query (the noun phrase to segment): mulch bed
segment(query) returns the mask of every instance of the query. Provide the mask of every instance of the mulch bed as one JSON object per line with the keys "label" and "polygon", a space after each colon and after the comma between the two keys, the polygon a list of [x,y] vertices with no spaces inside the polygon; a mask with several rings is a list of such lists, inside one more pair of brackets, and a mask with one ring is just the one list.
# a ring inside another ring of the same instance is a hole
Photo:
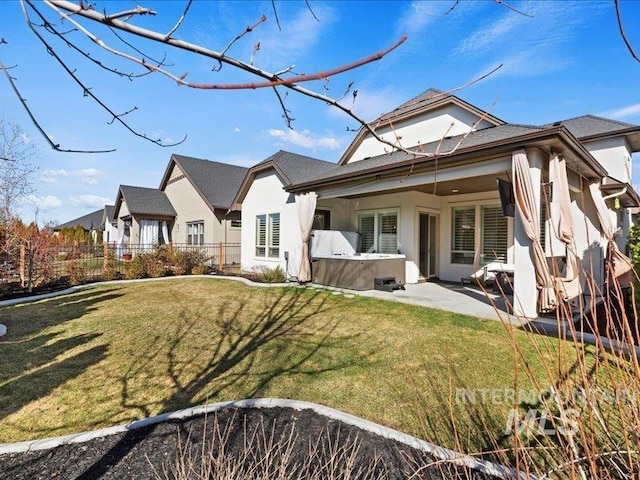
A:
{"label": "mulch bed", "polygon": [[[252,409],[229,408],[212,414],[175,421],[170,421],[123,433],[46,450],[0,455],[0,479],[14,480],[57,479],[93,480],[107,478],[148,479],[163,478],[201,478],[197,477],[174,477],[171,469],[178,458],[190,458],[199,472],[203,451],[217,457],[222,442],[216,441],[216,425],[226,440],[223,458],[232,458],[236,464],[255,465],[255,459],[270,449],[276,462],[283,462],[286,467],[299,473],[289,478],[308,478],[312,475],[298,476],[300,471],[313,473],[314,478],[343,478],[342,476],[330,477],[328,459],[338,457],[342,469],[349,459],[353,459],[353,469],[350,478],[399,480],[411,477],[415,479],[483,479],[494,478],[480,472],[446,463],[434,463],[434,458],[423,452],[338,421],[329,419],[310,410],[297,410],[284,408]],[[245,473],[231,478],[255,478]],[[281,445],[280,450],[275,451],[273,445]],[[264,477],[275,478],[275,474]]]}

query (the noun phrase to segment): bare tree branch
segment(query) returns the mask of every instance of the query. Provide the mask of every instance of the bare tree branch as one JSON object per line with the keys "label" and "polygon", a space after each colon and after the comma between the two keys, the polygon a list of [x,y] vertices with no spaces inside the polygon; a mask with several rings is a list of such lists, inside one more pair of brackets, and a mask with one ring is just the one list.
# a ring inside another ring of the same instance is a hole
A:
{"label": "bare tree branch", "polygon": [[273,90],[278,100],[283,113],[282,117],[284,117],[287,128],[292,129],[292,122],[296,119],[290,116],[290,110],[286,106],[283,98],[277,88],[274,85]]}
{"label": "bare tree branch", "polygon": [[190,8],[192,4],[193,0],[189,0],[181,16],[178,20],[176,24],[174,26],[165,36],[166,39],[170,38],[173,33],[180,27],[187,15]]}
{"label": "bare tree branch", "polygon": [[33,124],[54,150],[67,153],[107,153],[114,152],[116,149],[104,150],[89,150],[67,149],[60,148],[60,145],[53,142],[50,137],[36,119],[26,101],[19,91],[13,79],[4,65],[2,61],[0,61],[0,68],[4,73],[15,94],[30,118]]}
{"label": "bare tree branch", "polygon": [[525,16],[525,17],[534,18],[534,16],[526,13],[517,9],[509,4],[508,4],[502,0],[494,0],[494,2],[500,5],[502,5],[508,9],[518,14]]}
{"label": "bare tree branch", "polygon": [[636,61],[640,62],[640,57],[636,54],[634,49],[627,37],[623,26],[619,0],[614,0],[615,7],[618,26],[621,36],[627,48],[631,55]]}
{"label": "bare tree branch", "polygon": [[273,8],[274,15],[278,29],[278,30],[282,31],[277,10],[275,3],[275,0],[271,0],[272,10]]}
{"label": "bare tree branch", "polygon": [[[206,48],[173,38],[166,39],[156,32],[115,20],[93,10],[87,10],[65,0],[44,0],[45,4],[57,11],[60,16],[73,24],[99,46],[111,53],[153,70],[170,78],[180,85],[198,89],[231,90],[264,88],[281,85],[292,88],[295,84],[322,79],[352,70],[369,63],[379,60],[405,42],[407,37],[403,36],[391,46],[381,51],[347,65],[321,72],[284,79],[255,66]],[[151,65],[124,52],[119,51],[109,46],[103,41],[60,9],[113,27],[144,38],[173,46],[179,49],[190,51],[222,62],[268,80],[260,83],[222,84],[189,83],[185,79],[187,74],[178,76],[158,66]],[[302,88],[299,92],[305,94]]]}
{"label": "bare tree branch", "polygon": [[315,13],[311,7],[309,0],[304,0],[307,7],[309,11],[313,17],[317,22],[320,22],[319,18],[315,15]]}
{"label": "bare tree branch", "polygon": [[221,53],[221,55],[225,55],[228,51],[233,45],[247,34],[251,32],[258,26],[266,21],[267,17],[264,15],[262,15],[261,18],[252,25],[247,26],[243,32],[239,34],[232,40],[229,43]]}
{"label": "bare tree branch", "polygon": [[184,142],[188,136],[185,136],[181,141],[169,144],[162,143],[160,140],[155,140],[150,138],[145,134],[140,133],[134,129],[109,107],[96,96],[78,77],[74,72],[62,59],[40,34],[32,23],[24,5],[25,1],[32,9],[36,10],[30,0],[24,0],[21,4],[25,18],[29,27],[46,48],[48,53],[53,56],[56,60],[73,80],[81,87],[85,95],[89,96],[99,105],[112,116],[112,118],[126,128],[129,132],[138,137],[146,140],[159,146],[166,147],[170,147],[178,145]]}
{"label": "bare tree branch", "polygon": [[144,8],[137,5],[134,9],[128,10],[113,14],[109,15],[104,14],[108,20],[114,20],[122,18],[130,18],[134,16],[147,15],[155,16],[158,13],[150,9]]}

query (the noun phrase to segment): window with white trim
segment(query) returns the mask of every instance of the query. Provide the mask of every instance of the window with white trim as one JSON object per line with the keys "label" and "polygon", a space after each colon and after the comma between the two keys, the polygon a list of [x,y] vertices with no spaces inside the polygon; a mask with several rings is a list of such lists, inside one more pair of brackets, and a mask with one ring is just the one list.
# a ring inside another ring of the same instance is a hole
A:
{"label": "window with white trim", "polygon": [[500,205],[481,205],[481,264],[486,264],[492,262],[496,262],[507,263],[508,235],[508,223]]}
{"label": "window with white trim", "polygon": [[451,263],[458,264],[473,264],[475,249],[475,206],[464,206],[462,207],[453,207],[452,212],[451,260]]}
{"label": "window with white trim", "polygon": [[255,255],[259,257],[279,257],[280,237],[280,213],[278,213],[256,215],[256,230],[255,251]]}
{"label": "window with white trim", "polygon": [[191,222],[187,223],[187,245],[204,245],[204,222],[200,221],[198,222]]}
{"label": "window with white trim", "polygon": [[398,221],[398,213],[394,211],[392,212],[376,212],[359,214],[358,219],[358,230],[360,234],[360,252],[398,253],[398,237],[397,233]]}

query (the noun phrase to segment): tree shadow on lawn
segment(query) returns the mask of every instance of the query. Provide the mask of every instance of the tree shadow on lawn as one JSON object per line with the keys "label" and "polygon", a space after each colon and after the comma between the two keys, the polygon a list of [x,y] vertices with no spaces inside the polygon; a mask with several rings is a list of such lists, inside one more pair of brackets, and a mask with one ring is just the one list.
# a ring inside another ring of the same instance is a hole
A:
{"label": "tree shadow on lawn", "polygon": [[0,419],[18,411],[25,406],[50,394],[54,389],[82,373],[89,367],[101,361],[106,355],[107,346],[96,346],[64,359],[58,359],[70,350],[88,344],[102,335],[98,333],[85,333],[65,338],[65,331],[45,331],[49,328],[61,326],[95,310],[96,304],[121,296],[110,290],[105,292],[89,292],[79,295],[59,297],[37,303],[8,307],[0,311],[3,323],[7,324],[8,334],[0,342]]}
{"label": "tree shadow on lawn", "polygon": [[[321,315],[337,308],[336,301],[327,306],[329,296],[318,292],[311,293],[296,289],[281,289],[264,294],[264,311],[257,314],[250,313],[247,298],[224,303],[218,309],[211,325],[211,349],[194,348],[191,352],[188,346],[193,339],[198,322],[208,309],[206,300],[196,307],[192,305],[184,308],[176,320],[175,329],[168,343],[158,336],[152,339],[149,348],[133,359],[122,380],[121,406],[126,409],[136,408],[144,417],[151,415],[153,406],[157,405],[157,399],[144,403],[132,398],[131,385],[137,377],[159,362],[164,362],[166,366],[165,379],[171,392],[161,403],[160,411],[170,411],[199,404],[209,399],[230,399],[231,391],[241,391],[241,398],[259,397],[275,379],[282,376],[319,374],[356,365],[361,359],[350,347],[356,337],[347,335],[335,336],[338,319],[323,320]],[[133,447],[154,431],[152,426],[144,436],[130,432],[77,478],[81,480],[99,478],[109,470],[110,466],[122,460]],[[252,292],[254,296],[263,294]]]}

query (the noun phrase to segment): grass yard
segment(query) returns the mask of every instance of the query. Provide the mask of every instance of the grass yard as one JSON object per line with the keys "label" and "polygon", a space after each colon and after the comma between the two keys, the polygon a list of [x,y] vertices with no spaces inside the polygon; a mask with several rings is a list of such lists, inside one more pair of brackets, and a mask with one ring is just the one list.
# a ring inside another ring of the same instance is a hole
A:
{"label": "grass yard", "polygon": [[[502,324],[447,312],[359,297],[349,298],[329,292],[294,288],[251,288],[237,282],[187,278],[168,281],[96,287],[67,296],[0,309],[0,321],[8,326],[9,335],[0,342],[0,443],[58,435],[104,427],[197,404],[255,397],[293,398],[324,404],[390,426],[439,444],[474,452],[509,443],[503,436],[509,403],[488,401],[473,406],[454,403],[455,389],[514,388],[516,368],[512,342]],[[533,371],[538,371],[541,388],[550,386],[542,365],[557,357],[558,340],[535,338],[548,352],[541,355],[532,344],[532,336],[516,330],[515,340]],[[533,388],[525,374],[519,375],[517,388]],[[576,353],[570,345],[563,344],[568,358]]]}

